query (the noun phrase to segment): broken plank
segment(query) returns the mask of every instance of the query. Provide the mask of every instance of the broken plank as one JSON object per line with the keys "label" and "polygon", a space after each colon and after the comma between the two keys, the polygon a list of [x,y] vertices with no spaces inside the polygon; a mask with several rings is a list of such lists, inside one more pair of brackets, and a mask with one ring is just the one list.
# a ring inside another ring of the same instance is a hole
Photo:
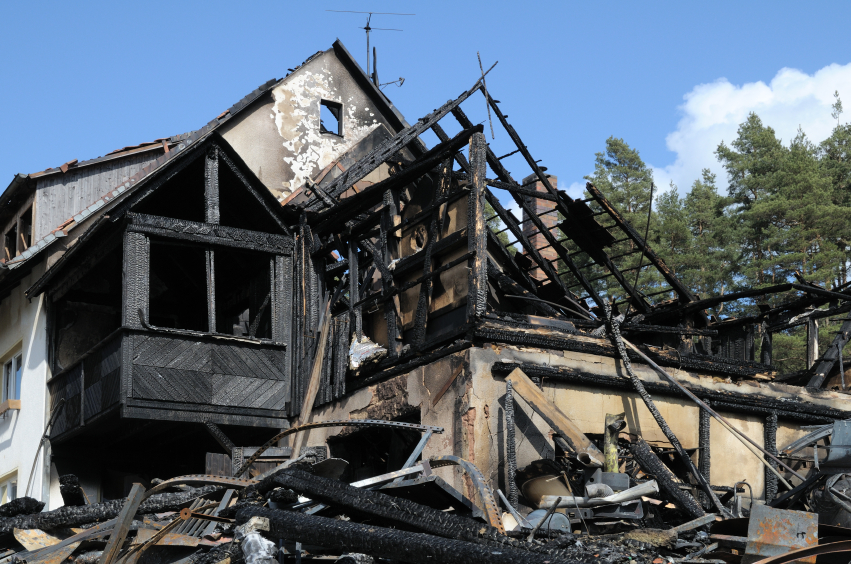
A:
{"label": "broken plank", "polygon": [[140,483],[134,483],[128,496],[127,500],[117,518],[115,526],[106,547],[103,552],[98,564],[111,564],[120,551],[129,531],[130,526],[137,511],[145,496],[145,489]]}
{"label": "broken plank", "polygon": [[544,419],[551,428],[564,438],[570,447],[574,449],[578,456],[586,455],[589,460],[583,462],[590,466],[597,467],[603,467],[603,454],[573,422],[558,407],[547,400],[541,391],[526,375],[522,370],[516,368],[507,376],[506,381],[511,381],[514,391],[518,394],[528,403],[530,407]]}

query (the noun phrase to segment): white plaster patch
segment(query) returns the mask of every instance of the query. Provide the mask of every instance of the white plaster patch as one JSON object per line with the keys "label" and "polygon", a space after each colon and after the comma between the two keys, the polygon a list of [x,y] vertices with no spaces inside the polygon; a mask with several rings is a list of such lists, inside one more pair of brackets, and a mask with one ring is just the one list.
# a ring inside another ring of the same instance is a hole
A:
{"label": "white plaster patch", "polygon": [[344,104],[342,137],[320,133],[319,121],[321,99],[340,102],[342,98],[337,91],[331,71],[327,68],[315,71],[305,68],[274,89],[272,93],[274,99],[273,116],[277,130],[284,140],[283,145],[289,155],[282,158],[293,172],[293,178],[288,182],[283,182],[281,200],[350,149],[379,125],[374,119],[372,123],[360,122],[355,118],[357,107],[351,103]]}

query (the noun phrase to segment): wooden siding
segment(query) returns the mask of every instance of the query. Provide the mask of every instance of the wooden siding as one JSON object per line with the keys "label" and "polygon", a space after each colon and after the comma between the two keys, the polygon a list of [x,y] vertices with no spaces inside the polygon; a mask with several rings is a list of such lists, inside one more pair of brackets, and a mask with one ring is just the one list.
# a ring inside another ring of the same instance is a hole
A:
{"label": "wooden siding", "polygon": [[151,150],[140,154],[136,154],[84,167],[77,170],[72,169],[64,174],[53,174],[37,180],[34,216],[34,241],[39,240],[65,221],[71,218],[138,172],[162,154],[162,150]]}

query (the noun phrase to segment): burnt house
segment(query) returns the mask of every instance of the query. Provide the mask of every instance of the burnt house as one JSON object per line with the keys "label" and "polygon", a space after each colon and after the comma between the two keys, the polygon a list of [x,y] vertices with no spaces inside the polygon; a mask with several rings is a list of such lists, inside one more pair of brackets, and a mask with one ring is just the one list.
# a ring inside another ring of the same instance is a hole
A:
{"label": "burnt house", "polygon": [[[665,449],[672,436],[657,423],[662,416],[699,469],[691,490],[747,480],[757,496],[769,500],[800,479],[795,472],[812,462],[801,456],[774,473],[701,410],[683,390],[716,409],[742,434],[772,453],[802,435],[801,426],[850,417],[840,352],[851,330],[848,320],[823,358],[814,353],[807,373],[781,376],[771,366],[771,332],[851,311],[851,292],[790,283],[707,300],[691,293],[595,186],[588,184],[586,199],[571,199],[542,168],[480,79],[471,88],[410,126],[338,43],[282,80],[268,83],[222,121],[180,138],[148,168],[108,193],[80,222],[85,224],[26,289],[26,298],[45,302],[50,404],[58,415],[49,435],[57,469],[103,485],[104,497],[122,496],[126,481],[211,471],[209,452],[230,458],[223,471],[239,475],[256,459],[245,450],[269,441],[282,459],[301,455],[303,447],[318,447],[349,461],[349,479],[370,477],[422,459],[459,458],[466,462],[434,470],[447,483],[485,507],[471,464],[494,486],[511,493],[517,466],[567,450],[577,457],[599,455],[586,436],[602,435],[606,414],[623,414],[627,432]],[[788,294],[782,305],[748,318],[720,320],[708,309],[719,303],[772,292]],[[462,107],[468,99],[482,95],[513,151],[499,157]],[[275,443],[279,431],[310,422],[343,421],[347,427],[327,426]],[[541,401],[555,405],[571,424],[556,431],[540,409]],[[514,399],[510,376],[517,367],[534,383]],[[635,348],[621,350],[605,333],[615,325]],[[396,421],[399,427],[358,428],[358,420]],[[516,176],[505,165],[512,154],[525,172]],[[641,271],[654,273],[652,286],[636,284]],[[419,138],[430,131],[440,141],[430,148]],[[365,104],[382,119],[367,119]],[[308,119],[291,110],[309,107]],[[427,431],[424,440],[406,424]],[[505,208],[514,201],[522,218]],[[681,388],[660,373],[671,372]],[[648,410],[647,392],[658,409]]]}

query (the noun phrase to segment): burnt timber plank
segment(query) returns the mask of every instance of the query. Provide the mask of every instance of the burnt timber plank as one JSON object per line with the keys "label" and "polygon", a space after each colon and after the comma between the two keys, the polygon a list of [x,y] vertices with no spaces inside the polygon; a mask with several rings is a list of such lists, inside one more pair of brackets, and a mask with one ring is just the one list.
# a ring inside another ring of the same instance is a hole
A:
{"label": "burnt timber plank", "polygon": [[99,560],[99,564],[110,564],[117,556],[126,538],[135,515],[144,498],[145,489],[140,483],[134,483],[126,502],[122,508],[117,518],[108,542]]}
{"label": "burnt timber plank", "polygon": [[472,256],[469,260],[469,284],[467,304],[467,320],[469,324],[485,313],[488,293],[486,243],[487,245],[485,218],[485,200],[487,164],[485,153],[487,149],[487,143],[483,133],[477,131],[470,140],[469,157],[472,172],[471,176],[468,209],[468,250]]}

